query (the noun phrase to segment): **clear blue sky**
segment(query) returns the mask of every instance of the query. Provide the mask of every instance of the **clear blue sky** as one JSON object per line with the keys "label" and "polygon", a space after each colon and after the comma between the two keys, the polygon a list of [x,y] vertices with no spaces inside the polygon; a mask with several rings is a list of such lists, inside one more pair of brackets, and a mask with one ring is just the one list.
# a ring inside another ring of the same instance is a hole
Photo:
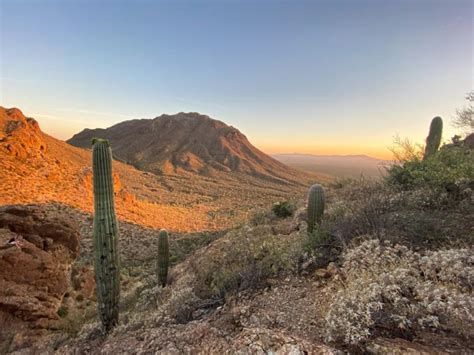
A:
{"label": "clear blue sky", "polygon": [[473,1],[446,0],[338,1],[93,1],[1,0],[0,105],[20,107],[26,114],[37,118],[45,131],[64,140],[82,128],[106,127],[129,118],[152,118],[164,113],[197,111],[222,120],[240,129],[256,145],[266,152],[363,153],[382,156],[396,134],[419,141],[424,139],[431,117],[439,114],[449,122],[456,108],[464,104],[464,95],[473,88]]}

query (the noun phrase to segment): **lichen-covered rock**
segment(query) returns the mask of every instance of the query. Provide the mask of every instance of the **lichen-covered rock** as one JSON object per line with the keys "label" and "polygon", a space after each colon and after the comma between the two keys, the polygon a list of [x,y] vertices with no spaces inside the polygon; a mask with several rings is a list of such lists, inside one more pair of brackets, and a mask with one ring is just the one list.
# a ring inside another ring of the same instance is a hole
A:
{"label": "lichen-covered rock", "polygon": [[59,318],[58,311],[65,293],[69,290],[71,264],[78,254],[79,250],[79,235],[77,229],[71,221],[57,213],[38,206],[5,206],[0,208],[0,329],[7,331],[11,330],[2,321],[10,318],[27,323],[30,328],[51,328]]}

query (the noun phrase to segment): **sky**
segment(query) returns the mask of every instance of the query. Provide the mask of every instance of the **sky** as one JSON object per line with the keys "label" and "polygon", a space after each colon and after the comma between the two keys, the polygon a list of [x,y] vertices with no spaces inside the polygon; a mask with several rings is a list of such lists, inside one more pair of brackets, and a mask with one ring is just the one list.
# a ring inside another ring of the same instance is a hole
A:
{"label": "sky", "polygon": [[450,124],[456,109],[466,104],[465,94],[473,89],[473,2],[469,0],[370,0],[293,1],[245,0],[198,1],[26,0],[0,0],[0,106],[20,108],[26,115],[36,118],[44,131],[60,139],[67,139],[84,128],[107,127],[127,119],[156,117],[164,113],[199,112],[221,120],[241,130],[251,142],[266,153],[364,154],[387,159],[395,135],[417,142],[425,140],[431,118],[438,115],[445,119],[445,140],[456,133]]}

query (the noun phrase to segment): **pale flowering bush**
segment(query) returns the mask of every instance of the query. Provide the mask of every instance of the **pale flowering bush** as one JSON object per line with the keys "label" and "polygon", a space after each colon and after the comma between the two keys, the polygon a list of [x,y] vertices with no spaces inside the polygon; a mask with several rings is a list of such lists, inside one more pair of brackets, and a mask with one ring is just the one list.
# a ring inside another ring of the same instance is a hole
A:
{"label": "pale flowering bush", "polygon": [[[430,253],[419,260],[419,265],[421,270],[426,278],[435,281],[444,282],[448,283],[453,282],[457,285],[472,288],[474,284],[474,270],[472,266],[474,263],[474,256],[471,249],[450,249],[449,250],[435,251]],[[472,267],[466,267],[466,265],[470,265]]]}
{"label": "pale flowering bush", "polygon": [[404,246],[391,244],[373,239],[364,242],[360,245],[345,252],[343,256],[344,263],[342,269],[345,280],[337,291],[326,317],[327,341],[339,341],[353,345],[363,342],[376,332],[391,330],[399,336],[403,334],[415,334],[418,330],[430,328],[445,329],[458,336],[469,337],[474,335],[471,325],[474,321],[474,298],[472,292],[474,284],[474,260],[471,248],[428,251],[422,255]]}

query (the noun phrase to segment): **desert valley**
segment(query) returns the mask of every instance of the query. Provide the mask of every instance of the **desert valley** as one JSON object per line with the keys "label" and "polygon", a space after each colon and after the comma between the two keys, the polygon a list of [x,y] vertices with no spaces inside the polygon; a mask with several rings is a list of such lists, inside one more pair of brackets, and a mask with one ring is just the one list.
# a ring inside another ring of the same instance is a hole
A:
{"label": "desert valley", "polygon": [[0,355],[198,354],[225,355],[329,355],[474,354],[474,120],[472,0],[297,0],[293,1],[143,0],[0,0]]}
{"label": "desert valley", "polygon": [[[83,130],[65,143],[42,132],[36,119],[27,117],[17,108],[1,108],[0,230],[1,234],[0,263],[1,267],[0,310],[2,351],[9,353],[147,353],[151,352],[184,353],[262,352],[272,349],[278,353],[334,353],[348,351],[433,353],[466,351],[471,348],[469,330],[465,327],[471,316],[472,252],[472,180],[461,179],[445,192],[446,182],[435,188],[416,183],[405,191],[398,188],[384,176],[354,180],[290,168],[256,149],[239,130],[197,113],[165,115],[156,118],[127,121],[106,129]],[[120,325],[105,335],[97,318],[93,257],[93,176],[91,141],[95,136],[109,140],[113,154],[113,187],[119,228],[120,288]],[[366,310],[356,308],[352,312],[370,312],[373,306],[387,312],[403,312],[403,308],[389,311],[384,297],[401,297],[421,314],[396,315],[412,323],[411,317],[435,317],[441,309],[451,312],[462,332],[410,327],[397,329],[389,323],[353,321],[345,314],[351,306],[345,302],[359,302]],[[324,221],[309,237],[305,203],[308,187],[315,182],[326,186],[326,206]],[[155,272],[160,228],[170,231],[170,273],[167,287],[158,286]],[[472,136],[440,152],[461,150],[467,159],[466,175],[473,172]],[[443,294],[437,306],[414,300],[429,284]],[[371,296],[365,292],[379,276],[395,294]],[[405,290],[395,284],[408,271],[415,283]],[[453,272],[459,281],[455,293],[444,288]],[[406,179],[392,165],[388,179]],[[433,347],[429,342],[442,331],[441,347]],[[417,267],[425,271],[420,280],[416,280]],[[452,244],[455,249],[431,251]],[[347,242],[356,247],[345,252]],[[364,328],[373,329],[367,337]],[[437,267],[441,263],[452,270]]]}

